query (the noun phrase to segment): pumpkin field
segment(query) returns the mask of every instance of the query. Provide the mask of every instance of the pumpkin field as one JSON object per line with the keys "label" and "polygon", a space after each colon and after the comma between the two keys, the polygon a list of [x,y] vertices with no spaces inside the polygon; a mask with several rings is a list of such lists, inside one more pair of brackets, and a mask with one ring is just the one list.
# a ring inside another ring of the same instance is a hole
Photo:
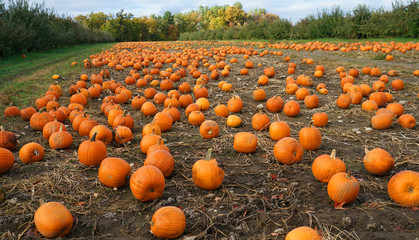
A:
{"label": "pumpkin field", "polygon": [[0,134],[0,239],[28,239],[64,237],[71,239],[142,239],[175,238],[188,240],[199,239],[348,239],[394,239],[419,240],[419,132],[416,120],[419,116],[419,42],[327,42],[183,41],[167,42],[121,42],[108,49],[82,57],[84,61],[62,61],[66,66],[77,70],[51,76],[48,84],[43,87],[43,96],[31,96],[28,106],[5,106],[0,120],[2,127]]}

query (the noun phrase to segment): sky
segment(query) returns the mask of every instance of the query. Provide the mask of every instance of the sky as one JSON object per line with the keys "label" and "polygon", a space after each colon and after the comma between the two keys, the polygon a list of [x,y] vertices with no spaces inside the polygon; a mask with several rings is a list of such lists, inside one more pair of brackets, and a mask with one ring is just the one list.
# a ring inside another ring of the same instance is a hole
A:
{"label": "sky", "polygon": [[[148,16],[152,14],[158,14],[163,15],[165,11],[170,11],[172,14],[180,12],[184,13],[193,10],[197,10],[199,5],[206,6],[223,5],[225,4],[232,5],[239,0],[214,0],[210,1],[196,0],[171,0],[167,1],[159,0],[73,0],[28,0],[29,2],[44,3],[47,8],[53,8],[58,15],[63,15],[74,17],[80,14],[88,14],[91,12],[103,12],[107,14],[111,13],[114,17],[114,14],[124,8],[124,12],[132,13],[135,17]],[[295,23],[302,18],[311,14],[315,14],[317,10],[330,9],[334,6],[339,5],[344,12],[352,11],[358,4],[365,4],[374,10],[382,7],[387,10],[391,10],[392,0],[323,0],[241,0],[244,11],[249,11],[256,8],[264,8],[270,13],[277,14],[279,17],[288,19]],[[7,4],[8,0],[2,0]]]}

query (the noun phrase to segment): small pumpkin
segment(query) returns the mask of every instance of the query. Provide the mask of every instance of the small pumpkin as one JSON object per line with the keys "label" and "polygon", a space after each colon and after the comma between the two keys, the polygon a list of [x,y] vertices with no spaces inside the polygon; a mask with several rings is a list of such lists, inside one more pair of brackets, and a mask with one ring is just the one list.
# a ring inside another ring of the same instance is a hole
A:
{"label": "small pumpkin", "polygon": [[46,108],[41,108],[38,112],[33,114],[30,119],[30,124],[31,128],[35,130],[42,131],[45,124],[54,120],[54,119],[48,112],[44,112],[42,111]]}
{"label": "small pumpkin", "polygon": [[257,88],[257,89],[253,91],[253,99],[256,101],[264,101],[266,98],[266,93],[263,89],[259,88]]}
{"label": "small pumpkin", "polygon": [[230,112],[236,113],[241,112],[241,111],[243,108],[243,103],[240,97],[234,94],[233,94],[232,98],[227,102],[227,107]]}
{"label": "small pumpkin", "polygon": [[200,126],[205,119],[205,115],[200,111],[194,111],[190,113],[188,117],[188,121],[191,125]]}
{"label": "small pumpkin", "polygon": [[112,142],[113,136],[112,132],[107,126],[101,125],[96,125],[90,130],[89,135],[90,140],[95,132],[96,134],[96,140],[102,141],[106,145],[110,144]]}
{"label": "small pumpkin", "polygon": [[206,139],[211,139],[217,137],[219,133],[219,127],[217,123],[215,121],[211,120],[205,120],[205,121],[201,123],[199,131],[201,136]]}
{"label": "small pumpkin", "polygon": [[239,127],[242,123],[242,121],[240,117],[236,115],[230,115],[229,117],[228,115],[226,122],[227,126],[232,127]]}
{"label": "small pumpkin", "polygon": [[154,120],[156,125],[157,124],[162,132],[164,132],[169,131],[172,127],[173,122],[173,118],[169,114],[160,112],[154,116],[153,122]]}
{"label": "small pumpkin", "polygon": [[69,148],[72,144],[73,143],[73,139],[72,135],[68,132],[63,130],[65,126],[63,125],[61,125],[59,131],[55,132],[53,132],[50,136],[48,140],[49,144],[52,149],[65,149]]}
{"label": "small pumpkin", "polygon": [[271,98],[268,99],[266,103],[266,108],[269,112],[276,113],[281,111],[283,107],[284,103],[283,99],[280,96],[276,95]]}
{"label": "small pumpkin", "polygon": [[93,120],[86,120],[82,122],[79,127],[79,134],[81,137],[88,136],[92,128],[100,124],[97,121]]}
{"label": "small pumpkin", "polygon": [[314,125],[317,127],[323,127],[327,125],[329,120],[328,117],[327,113],[323,112],[319,112],[321,113],[315,113],[312,118],[313,122],[313,126]]}
{"label": "small pumpkin", "polygon": [[7,107],[4,111],[4,116],[7,117],[16,117],[20,115],[20,110],[15,106],[9,106],[11,107]]}
{"label": "small pumpkin", "polygon": [[250,154],[251,153],[256,152],[257,144],[257,136],[249,132],[240,132],[235,134],[233,147],[237,152]]}
{"label": "small pumpkin", "polygon": [[224,178],[225,172],[222,165],[215,159],[211,159],[211,155],[212,149],[210,148],[207,153],[205,159],[198,160],[193,164],[192,171],[192,175],[193,181],[195,185],[202,189],[208,190],[212,190],[216,189],[221,186]]}
{"label": "small pumpkin", "polygon": [[0,126],[0,148],[4,148],[8,149],[12,151],[16,148],[17,143],[17,139],[15,134],[9,131],[5,131],[3,127],[4,126]]}
{"label": "small pumpkin", "polygon": [[115,137],[114,138],[116,143],[120,145],[122,145],[133,139],[133,135],[131,129],[127,128],[129,127],[122,126],[118,126],[114,129],[115,133]]}
{"label": "small pumpkin", "polygon": [[368,151],[367,147],[366,149],[365,147],[365,155],[363,160],[364,166],[368,172],[372,174],[381,176],[385,175],[394,168],[395,163],[393,157],[385,150],[380,148],[376,148],[372,150]]}
{"label": "small pumpkin", "polygon": [[168,177],[172,173],[174,166],[174,160],[172,155],[168,151],[161,149],[159,150],[154,151],[147,155],[147,157],[144,162],[144,166],[148,165],[152,165],[158,168],[163,173],[164,177]]}
{"label": "small pumpkin", "polygon": [[222,104],[219,103],[214,109],[214,113],[218,116],[223,117],[225,118],[229,116],[229,111],[226,105]]}
{"label": "small pumpkin", "polygon": [[148,101],[144,103],[141,108],[141,112],[142,112],[144,116],[150,116],[154,115],[158,112],[156,106],[153,104],[155,103],[149,102]]}
{"label": "small pumpkin", "polygon": [[163,173],[156,167],[152,165],[148,165],[139,168],[133,173],[130,179],[130,188],[135,198],[141,201],[146,202],[154,200],[162,196],[163,192],[165,188],[165,179]]}
{"label": "small pumpkin", "polygon": [[112,123],[112,127],[113,129],[117,127],[118,126],[125,126],[133,130],[134,126],[134,119],[125,109],[122,114],[117,115],[114,119]]}
{"label": "small pumpkin", "polygon": [[6,173],[12,168],[15,161],[15,158],[12,152],[8,149],[0,147],[0,175]]}
{"label": "small pumpkin", "polygon": [[284,114],[289,117],[294,117],[298,115],[300,113],[301,109],[300,105],[296,101],[292,100],[290,101],[289,101],[284,105],[283,110]]}
{"label": "small pumpkin", "polygon": [[152,134],[144,135],[141,140],[140,142],[140,146],[142,153],[146,154],[150,146],[155,145],[158,143],[160,144],[164,144],[163,139],[158,135],[157,135],[153,132]]}
{"label": "small pumpkin", "polygon": [[304,98],[304,102],[306,107],[311,109],[312,108],[317,108],[319,104],[319,99],[317,95],[309,95]]}
{"label": "small pumpkin", "polygon": [[324,154],[319,156],[313,161],[312,166],[312,172],[316,179],[322,182],[327,183],[328,183],[331,177],[335,174],[339,172],[346,172],[346,167],[343,161],[338,158],[336,158],[336,151],[337,150],[333,149],[330,155]]}
{"label": "small pumpkin", "polygon": [[23,121],[29,121],[32,116],[32,115],[36,113],[36,109],[32,107],[27,107],[29,108],[21,109],[20,112],[20,116]]}
{"label": "small pumpkin", "polygon": [[409,114],[404,114],[399,117],[398,122],[399,123],[401,127],[406,128],[413,128],[415,126],[416,122],[416,121],[415,117]]}
{"label": "small pumpkin", "polygon": [[296,228],[289,232],[286,236],[285,240],[319,240],[321,239],[319,233],[315,230],[309,227],[305,226],[301,226],[301,227]]}
{"label": "small pumpkin", "polygon": [[157,237],[165,239],[172,239],[177,238],[182,235],[185,229],[186,225],[186,218],[183,211],[177,207],[170,206],[166,206],[159,209],[154,213],[151,222],[150,221],[151,227],[151,232]]}
{"label": "small pumpkin", "polygon": [[272,123],[270,124],[269,128],[269,132],[270,136],[272,139],[277,141],[281,139],[286,137],[290,137],[290,135],[291,131],[289,126],[285,121],[281,121],[280,122],[279,117],[276,113],[276,120]]}
{"label": "small pumpkin", "polygon": [[257,131],[262,131],[268,129],[270,124],[270,120],[268,116],[260,111],[260,112],[255,114],[252,118],[252,124],[253,128]]}
{"label": "small pumpkin", "polygon": [[341,108],[345,109],[349,108],[350,105],[352,101],[351,102],[351,97],[347,94],[342,94],[338,97],[337,102],[337,106]]}
{"label": "small pumpkin", "polygon": [[108,157],[103,160],[100,165],[98,172],[98,177],[101,183],[109,187],[114,188],[121,187],[125,185],[128,178],[131,172],[131,168],[129,164],[124,160],[120,158],[112,157]]}
{"label": "small pumpkin", "polygon": [[91,139],[83,141],[79,146],[78,151],[78,158],[80,162],[87,166],[100,166],[101,162],[107,157],[107,152],[106,145],[101,141],[96,141],[96,133],[94,133]]}
{"label": "small pumpkin", "polygon": [[346,204],[352,203],[357,197],[359,193],[360,187],[358,180],[352,176],[349,169],[347,173],[343,172],[337,173],[331,177],[328,183],[327,190],[329,196],[335,203],[335,208],[339,208]]}
{"label": "small pumpkin", "polygon": [[383,113],[372,117],[371,120],[371,124],[374,129],[378,129],[378,130],[390,128],[392,124],[393,117],[385,113]]}
{"label": "small pumpkin", "polygon": [[33,142],[32,142],[25,144],[19,151],[19,157],[23,163],[30,163],[37,162],[42,160],[44,156],[44,149],[40,144]]}
{"label": "small pumpkin", "polygon": [[275,144],[273,151],[275,158],[280,162],[287,165],[293,164],[301,161],[303,156],[304,150],[300,143],[295,139],[290,137],[286,137],[281,139]]}
{"label": "small pumpkin", "polygon": [[319,129],[313,126],[311,121],[309,127],[305,127],[300,130],[299,133],[299,141],[302,147],[306,150],[316,150],[320,148],[322,141],[321,133]]}
{"label": "small pumpkin", "polygon": [[70,232],[73,225],[73,217],[69,210],[62,204],[58,202],[48,202],[39,207],[36,211],[34,217],[35,226],[42,235],[47,238],[51,238],[64,237]]}
{"label": "small pumpkin", "polygon": [[409,170],[405,170],[399,172],[392,177],[388,183],[387,190],[390,197],[393,201],[403,206],[408,207],[419,207],[419,173],[415,171]]}

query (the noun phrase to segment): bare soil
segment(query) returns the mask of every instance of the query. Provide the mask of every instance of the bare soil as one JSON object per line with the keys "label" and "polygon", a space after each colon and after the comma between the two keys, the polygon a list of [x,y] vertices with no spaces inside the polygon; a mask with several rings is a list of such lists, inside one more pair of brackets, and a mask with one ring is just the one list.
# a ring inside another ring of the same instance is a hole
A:
{"label": "bare soil", "polygon": [[[393,91],[389,82],[386,86],[397,102],[402,102],[406,112],[419,118],[418,103],[419,81],[413,75],[413,71],[419,68],[419,54],[413,51],[405,53],[393,52],[395,61],[376,60],[381,53],[359,51],[347,53],[335,52],[282,50],[297,66],[295,77],[301,73],[313,74],[315,65],[320,64],[326,68],[326,73],[309,88],[310,93],[319,95],[320,101],[319,109],[307,109],[300,100],[301,113],[292,119],[279,112],[280,119],[286,121],[291,127],[291,137],[298,139],[298,133],[301,128],[308,125],[313,114],[320,111],[328,113],[330,122],[326,127],[320,128],[323,141],[320,149],[315,151],[305,151],[302,162],[288,166],[278,163],[272,153],[275,141],[270,138],[267,131],[256,132],[251,125],[252,116],[257,112],[257,104],[266,105],[266,101],[256,103],[252,98],[252,92],[257,86],[257,78],[263,74],[263,67],[275,67],[276,73],[267,86],[263,86],[268,98],[278,94],[286,101],[295,98],[285,93],[285,81],[288,64],[282,61],[283,56],[269,54],[262,57],[255,55],[249,58],[256,66],[245,76],[239,74],[240,69],[244,67],[243,55],[227,55],[225,61],[232,66],[229,77],[219,79],[233,84],[235,93],[241,97],[244,103],[243,112],[236,114],[243,119],[243,125],[237,129],[226,126],[225,119],[216,116],[212,110],[219,102],[226,104],[233,93],[221,91],[217,86],[218,81],[212,80],[206,86],[209,90],[210,109],[205,112],[206,119],[215,120],[220,127],[219,137],[207,141],[199,135],[198,128],[189,124],[183,110],[181,120],[173,125],[172,129],[162,135],[175,160],[174,172],[166,180],[166,187],[162,197],[152,202],[141,202],[133,197],[128,183],[123,187],[114,190],[103,185],[98,179],[98,168],[84,166],[78,162],[77,150],[80,143],[86,139],[79,136],[67,121],[68,128],[74,139],[72,146],[66,150],[52,150],[40,132],[35,131],[19,118],[13,119],[0,118],[1,124],[8,130],[18,135],[18,147],[14,152],[16,161],[11,171],[1,176],[0,181],[6,192],[6,200],[0,204],[0,236],[6,239],[27,239],[40,237],[33,222],[34,213],[41,203],[52,201],[62,202],[74,216],[74,226],[67,238],[76,239],[157,239],[149,231],[151,217],[158,208],[164,206],[177,206],[185,212],[187,223],[185,232],[180,239],[284,239],[286,234],[294,228],[305,225],[318,229],[326,239],[419,239],[419,213],[416,209],[406,208],[394,203],[387,194],[387,184],[391,176],[402,170],[419,171],[419,131],[417,126],[412,129],[403,129],[395,122],[389,130],[369,130],[372,113],[363,111],[360,105],[353,105],[348,109],[341,109],[336,106],[336,99],[341,93],[340,80],[334,69],[340,65],[346,68],[356,67],[361,71],[364,66],[379,66],[383,73],[395,68],[406,83],[403,91]],[[354,203],[344,206],[345,210],[336,210],[327,193],[327,185],[316,180],[311,171],[311,164],[317,156],[329,153],[336,148],[337,154],[360,182],[360,192]],[[213,156],[225,165],[226,174],[222,187],[213,191],[201,190],[193,184],[191,170],[194,162],[203,159],[208,148],[213,148]],[[119,157],[133,164],[132,171],[142,166],[146,156],[140,152],[141,129],[153,119],[133,110],[130,104],[124,104],[123,108],[128,109],[135,118],[134,139],[126,146],[119,146],[113,143],[107,148],[108,156]],[[397,166],[388,175],[379,177],[368,174],[362,163],[365,147],[386,149],[393,157]],[[258,148],[255,154],[239,154],[233,148],[233,134],[243,131],[253,132],[258,138]],[[18,149],[25,144],[33,141],[40,143],[46,150],[45,157],[41,162],[27,165],[18,159]],[[100,110],[101,100],[110,92],[104,91],[100,100],[89,99],[87,111],[97,122],[107,125],[107,120]],[[65,77],[60,83],[64,90],[64,95],[59,101],[61,105],[68,105],[70,96],[66,89],[77,80],[80,74]],[[130,69],[119,72],[111,71],[111,77],[123,83]],[[315,86],[321,82],[325,83],[329,91],[328,96],[317,93]],[[377,79],[361,74],[356,83],[366,83],[370,85]],[[188,75],[175,85],[175,89],[181,82],[186,81],[193,86],[197,80]],[[309,65],[302,63],[302,58],[314,58],[315,64]],[[209,75],[210,71],[201,64],[198,68],[201,72]],[[240,62],[233,64],[228,63],[231,57],[237,57]],[[126,87],[134,91],[140,90],[133,85]],[[85,69],[89,75],[98,69]],[[194,47],[218,47],[214,45],[200,46],[190,45]],[[213,58],[207,58],[212,65],[216,62]],[[272,120],[274,115],[264,110]],[[162,69],[172,67],[166,63]]]}

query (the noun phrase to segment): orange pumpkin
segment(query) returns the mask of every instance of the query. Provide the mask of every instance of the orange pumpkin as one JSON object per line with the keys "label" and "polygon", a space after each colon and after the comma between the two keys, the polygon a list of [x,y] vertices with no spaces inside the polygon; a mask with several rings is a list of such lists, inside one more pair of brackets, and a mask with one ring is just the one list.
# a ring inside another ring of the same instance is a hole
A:
{"label": "orange pumpkin", "polygon": [[129,164],[124,160],[120,158],[112,157],[108,157],[103,160],[100,165],[98,173],[98,177],[101,183],[108,187],[115,188],[125,186],[127,177],[131,174],[131,168]]}
{"label": "orange pumpkin", "polygon": [[162,196],[163,192],[165,188],[165,179],[163,173],[156,167],[152,165],[148,165],[138,168],[133,174],[130,179],[130,188],[135,198],[141,201],[146,202],[154,200]]}
{"label": "orange pumpkin", "polygon": [[[174,166],[174,160],[172,155],[168,151],[160,149],[152,152],[149,154],[147,154],[147,157],[144,162],[144,166],[151,165],[155,166],[156,167],[163,173],[164,177],[168,177],[172,173]],[[151,145],[154,146],[156,145]]]}
{"label": "orange pumpkin", "polygon": [[311,122],[309,126],[310,127],[305,127],[300,130],[299,133],[299,141],[302,147],[306,150],[316,150],[320,148],[322,141],[321,133],[320,133],[319,129],[311,125]]}
{"label": "orange pumpkin", "polygon": [[312,118],[313,122],[313,126],[314,125],[317,127],[323,127],[327,125],[328,123],[328,118],[329,120],[327,113],[323,112],[319,113],[315,113]]}
{"label": "orange pumpkin", "polygon": [[127,128],[129,127],[122,126],[118,126],[114,129],[115,133],[115,138],[114,138],[116,143],[120,145],[122,145],[132,140],[133,136],[131,129]]}
{"label": "orange pumpkin", "polygon": [[40,144],[33,142],[32,142],[25,144],[19,151],[19,157],[23,163],[30,163],[37,162],[42,160],[44,156],[44,149]]}
{"label": "orange pumpkin", "polygon": [[234,142],[233,147],[237,152],[244,153],[252,153],[256,151],[257,145],[257,136],[249,132],[238,132],[240,133],[236,133],[234,137]]}
{"label": "orange pumpkin", "polygon": [[408,207],[419,207],[419,173],[415,171],[408,170],[404,170],[399,172],[392,177],[388,183],[387,190],[388,188],[388,193],[391,199],[395,202],[403,206]]}
{"label": "orange pumpkin", "polygon": [[63,125],[61,125],[59,131],[55,132],[53,132],[50,136],[48,140],[49,144],[52,149],[65,149],[69,148],[72,144],[73,143],[73,139],[72,135],[68,132],[63,130],[65,126]]}
{"label": "orange pumpkin", "polygon": [[393,157],[385,150],[380,148],[376,148],[370,151],[368,151],[367,147],[365,150],[366,156],[365,154],[363,161],[365,169],[372,174],[382,176],[382,175],[386,175],[389,171],[393,169],[395,164]]}
{"label": "orange pumpkin", "polygon": [[319,233],[315,230],[311,228],[306,226],[302,226],[294,229],[287,234],[285,240],[319,240],[321,239]]}
{"label": "orange pumpkin", "polygon": [[279,96],[277,95],[270,98],[268,99],[266,103],[266,107],[268,111],[273,113],[280,112],[282,110],[284,103],[283,99]]}
{"label": "orange pumpkin", "polygon": [[48,202],[39,207],[36,211],[34,217],[35,226],[42,235],[47,238],[51,238],[64,237],[70,232],[73,225],[73,218],[69,210],[62,204],[58,202]]}
{"label": "orange pumpkin", "polygon": [[107,127],[103,125],[96,125],[90,130],[89,135],[90,140],[95,132],[96,134],[96,140],[102,141],[106,145],[110,144],[112,142],[113,136],[112,131]]}
{"label": "orange pumpkin", "polygon": [[300,143],[295,139],[290,137],[286,137],[281,139],[275,144],[273,151],[275,158],[280,162],[287,165],[293,164],[301,161],[303,156],[304,150]]}
{"label": "orange pumpkin", "polygon": [[5,173],[9,171],[12,168],[15,161],[15,158],[13,154],[9,149],[3,148],[0,147],[0,175]]}
{"label": "orange pumpkin", "polygon": [[401,127],[406,128],[413,128],[415,126],[416,122],[416,121],[415,117],[409,114],[404,114],[399,117],[398,122],[399,123]]}
{"label": "orange pumpkin", "polygon": [[262,131],[268,129],[268,128],[270,124],[270,120],[268,116],[260,111],[259,113],[254,114],[254,116],[252,118],[252,124],[253,128],[257,131]]}
{"label": "orange pumpkin", "polygon": [[205,120],[205,121],[201,123],[199,131],[201,136],[206,139],[211,139],[217,137],[219,133],[219,127],[217,123],[215,121],[211,120]]}
{"label": "orange pumpkin", "polygon": [[347,173],[341,172],[334,174],[330,179],[328,183],[327,190],[329,196],[335,203],[335,208],[341,207],[345,204],[352,203],[357,197],[359,193],[360,187],[358,180],[350,174],[350,169]]}
{"label": "orange pumpkin", "polygon": [[16,148],[17,143],[17,139],[15,134],[9,131],[5,131],[3,127],[4,126],[0,126],[0,147],[8,149],[12,151]]}
{"label": "orange pumpkin", "polygon": [[87,166],[100,166],[101,162],[107,157],[107,152],[106,145],[101,141],[96,141],[96,133],[94,133],[91,139],[83,141],[79,146],[78,151],[78,158],[80,162]]}
{"label": "orange pumpkin", "polygon": [[276,115],[276,121],[270,124],[269,128],[269,132],[270,136],[272,139],[277,141],[281,139],[286,137],[290,137],[290,128],[288,124],[284,121],[280,121],[278,115]]}
{"label": "orange pumpkin", "polygon": [[150,221],[151,227],[151,232],[157,237],[165,239],[172,239],[177,238],[182,235],[185,229],[186,225],[186,219],[184,214],[182,210],[177,207],[167,206],[168,207],[163,207],[157,210],[153,215],[151,222]]}
{"label": "orange pumpkin", "polygon": [[297,116],[300,112],[301,108],[297,101],[292,100],[290,101],[289,101],[284,105],[283,110],[284,114],[288,116],[289,117],[293,117]]}
{"label": "orange pumpkin", "polygon": [[215,159],[211,159],[211,153],[212,149],[210,148],[207,153],[206,158],[197,161],[193,164],[192,171],[192,177],[195,185],[202,189],[208,190],[212,190],[216,189],[221,186],[223,181],[225,172],[222,165]]}
{"label": "orange pumpkin", "polygon": [[331,154],[330,155],[324,154],[319,156],[313,161],[312,168],[312,172],[316,179],[317,179],[322,182],[327,183],[328,183],[331,177],[335,174],[339,172],[346,172],[346,167],[343,161],[338,158],[336,158],[336,151],[337,150],[333,149]]}
{"label": "orange pumpkin", "polygon": [[236,113],[241,112],[241,111],[243,107],[243,103],[240,97],[234,94],[233,94],[232,98],[227,102],[227,107],[230,112]]}

